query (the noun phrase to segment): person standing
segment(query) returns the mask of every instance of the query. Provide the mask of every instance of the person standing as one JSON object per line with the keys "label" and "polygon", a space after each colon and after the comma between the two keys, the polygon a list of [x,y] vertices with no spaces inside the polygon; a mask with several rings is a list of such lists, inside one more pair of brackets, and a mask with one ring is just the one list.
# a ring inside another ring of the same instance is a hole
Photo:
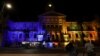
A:
{"label": "person standing", "polygon": [[87,41],[85,45],[85,50],[88,56],[95,56],[94,50],[94,46],[91,41]]}
{"label": "person standing", "polygon": [[71,41],[68,45],[67,44],[65,48],[69,55],[70,56],[77,56],[75,47]]}
{"label": "person standing", "polygon": [[73,52],[74,56],[78,56],[79,51],[78,53],[78,47],[77,42],[74,42],[73,47],[74,45],[74,49]]}

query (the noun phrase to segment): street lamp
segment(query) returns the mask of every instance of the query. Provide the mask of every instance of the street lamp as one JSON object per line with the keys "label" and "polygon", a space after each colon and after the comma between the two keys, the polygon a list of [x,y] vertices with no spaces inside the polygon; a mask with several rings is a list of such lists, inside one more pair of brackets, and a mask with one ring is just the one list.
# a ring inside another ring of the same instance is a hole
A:
{"label": "street lamp", "polygon": [[2,15],[4,11],[5,7],[7,9],[12,9],[12,7],[11,3],[8,3],[4,2],[2,7],[1,10],[0,14]]}
{"label": "street lamp", "polygon": [[[12,9],[12,7],[11,3],[8,3],[4,2],[1,9],[0,14],[0,29],[1,27],[0,32],[2,32],[1,36],[0,37],[1,37],[0,40],[0,48],[2,43],[1,43],[3,40],[4,35],[3,37],[3,35],[5,31],[6,26],[5,28],[6,24],[5,26],[6,22],[5,24],[6,20],[5,18],[4,20],[4,14],[5,10]],[[8,14],[8,13],[7,12],[7,14]]]}
{"label": "street lamp", "polygon": [[50,7],[52,7],[52,4],[47,5]]}
{"label": "street lamp", "polygon": [[[3,17],[4,19],[4,14],[6,10],[8,10],[12,9],[12,7],[11,3],[4,2],[1,9],[0,14],[0,23],[1,23],[3,19],[4,21]],[[6,14],[8,14],[7,12]]]}
{"label": "street lamp", "polygon": [[6,6],[9,10],[10,9],[12,8],[12,5],[9,3],[7,3]]}

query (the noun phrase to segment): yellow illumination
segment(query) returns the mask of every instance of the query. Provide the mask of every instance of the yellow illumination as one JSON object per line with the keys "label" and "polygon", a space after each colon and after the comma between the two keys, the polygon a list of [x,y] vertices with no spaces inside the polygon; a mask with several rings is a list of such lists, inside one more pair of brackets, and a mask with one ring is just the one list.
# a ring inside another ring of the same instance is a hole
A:
{"label": "yellow illumination", "polygon": [[67,33],[65,36],[64,34],[64,37],[68,37]]}
{"label": "yellow illumination", "polygon": [[65,41],[68,41],[67,37],[66,39],[65,37]]}
{"label": "yellow illumination", "polygon": [[64,39],[65,41],[69,41],[68,37],[70,36],[66,34],[65,36],[64,34]]}
{"label": "yellow illumination", "polygon": [[70,43],[68,42],[64,42],[64,46],[68,45]]}
{"label": "yellow illumination", "polygon": [[91,40],[95,41],[97,39],[94,38]]}
{"label": "yellow illumination", "polygon": [[79,38],[76,40],[81,41],[81,39]]}

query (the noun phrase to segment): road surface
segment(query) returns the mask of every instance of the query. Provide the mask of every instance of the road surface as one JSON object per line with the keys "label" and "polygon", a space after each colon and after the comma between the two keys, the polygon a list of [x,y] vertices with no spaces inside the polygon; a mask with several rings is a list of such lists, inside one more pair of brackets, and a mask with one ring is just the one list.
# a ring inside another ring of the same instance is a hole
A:
{"label": "road surface", "polygon": [[[38,49],[19,49],[13,48],[15,49],[9,48],[5,49],[0,49],[0,56],[68,56],[68,53],[61,49],[62,50],[53,50],[52,48],[52,50]],[[80,52],[78,56],[83,56],[83,52]],[[100,56],[100,52],[96,52],[96,56]],[[99,50],[99,49],[98,48],[98,50]],[[85,54],[85,56],[86,56],[86,55]]]}
{"label": "road surface", "polygon": [[[68,54],[0,54],[0,56],[68,56]],[[83,56],[81,53],[77,56]],[[99,52],[96,56],[100,56]],[[85,54],[85,56],[86,56],[86,55]]]}

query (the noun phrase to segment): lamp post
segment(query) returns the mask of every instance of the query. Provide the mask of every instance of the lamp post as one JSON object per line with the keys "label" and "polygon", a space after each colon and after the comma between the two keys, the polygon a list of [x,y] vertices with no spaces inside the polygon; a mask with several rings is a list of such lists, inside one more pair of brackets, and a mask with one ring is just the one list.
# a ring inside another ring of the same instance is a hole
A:
{"label": "lamp post", "polygon": [[4,2],[1,9],[0,14],[0,29],[1,27],[0,31],[1,35],[0,36],[0,47],[3,45],[1,45],[3,40],[4,34],[3,36],[5,28],[6,24],[5,26],[6,22],[5,24],[6,19],[4,19],[4,14],[5,10],[9,10],[13,8],[12,7],[11,3],[8,3]]}
{"label": "lamp post", "polygon": [[3,23],[1,22],[5,19],[3,19],[4,17],[4,13],[5,11],[3,10],[11,10],[12,8],[12,7],[11,3],[8,3],[4,2],[1,9],[0,14],[0,23]]}
{"label": "lamp post", "polygon": [[2,8],[1,9],[0,16],[3,14],[5,7],[8,11],[8,9],[12,9],[12,7],[11,3],[8,3],[4,2]]}
{"label": "lamp post", "polygon": [[[2,26],[1,27],[6,26],[3,23],[5,23],[5,21],[6,19],[4,19],[4,12],[5,12],[5,10],[11,10],[12,9],[12,6],[11,3],[6,3],[6,2],[4,2],[2,8],[1,8],[1,12],[0,12],[0,20],[1,21],[0,23]],[[3,25],[2,24],[3,24]],[[3,29],[3,28],[2,29]]]}

